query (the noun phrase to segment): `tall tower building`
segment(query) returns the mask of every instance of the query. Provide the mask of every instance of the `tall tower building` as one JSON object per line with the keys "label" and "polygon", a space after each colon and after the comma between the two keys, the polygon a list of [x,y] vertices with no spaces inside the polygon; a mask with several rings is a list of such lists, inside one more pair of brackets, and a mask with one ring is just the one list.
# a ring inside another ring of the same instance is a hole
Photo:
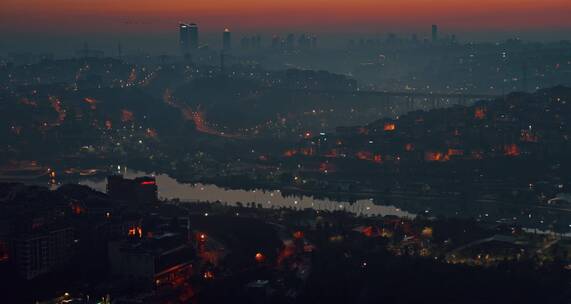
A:
{"label": "tall tower building", "polygon": [[293,50],[295,47],[295,35],[293,34],[288,34],[288,35],[286,39],[286,48],[289,50]]}
{"label": "tall tower building", "polygon": [[231,33],[229,29],[227,28],[226,28],[223,33],[223,50],[227,51],[231,49]]}
{"label": "tall tower building", "polygon": [[252,43],[254,48],[256,49],[260,49],[262,45],[262,38],[259,34],[254,37],[252,37]]}
{"label": "tall tower building", "polygon": [[436,25],[432,25],[432,42],[435,43],[438,41],[438,26]]}
{"label": "tall tower building", "polygon": [[190,23],[192,24],[189,24],[189,39],[190,49],[197,49],[199,46],[199,32],[198,25],[194,23]]}
{"label": "tall tower building", "polygon": [[271,43],[271,48],[274,49],[278,49],[280,46],[280,42],[281,40],[279,36],[278,35],[274,35],[272,38]]}
{"label": "tall tower building", "polygon": [[182,54],[185,55],[189,54],[190,50],[190,25],[184,23],[180,23],[179,26],[179,45],[181,49]]}
{"label": "tall tower building", "polygon": [[318,40],[317,36],[313,35],[311,38],[311,47],[314,49],[318,48],[317,47],[317,38]]}

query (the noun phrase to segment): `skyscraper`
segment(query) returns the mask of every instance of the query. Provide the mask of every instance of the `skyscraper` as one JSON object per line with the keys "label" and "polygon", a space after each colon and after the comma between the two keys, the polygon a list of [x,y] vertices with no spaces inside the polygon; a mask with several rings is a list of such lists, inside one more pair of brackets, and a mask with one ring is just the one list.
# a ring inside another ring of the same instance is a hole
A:
{"label": "skyscraper", "polygon": [[184,23],[180,23],[179,26],[179,45],[181,49],[182,54],[185,55],[189,54],[190,50],[190,25]]}
{"label": "skyscraper", "polygon": [[199,46],[199,32],[198,25],[194,23],[192,23],[189,26],[190,49],[197,49]]}
{"label": "skyscraper", "polygon": [[434,43],[438,41],[438,26],[436,25],[432,25],[432,42]]}
{"label": "skyscraper", "polygon": [[258,49],[260,49],[262,45],[262,41],[261,34],[260,36],[259,34],[253,37],[252,38],[252,43],[253,48]]}
{"label": "skyscraper", "polygon": [[288,34],[288,35],[286,39],[286,48],[289,50],[293,50],[295,46],[295,35],[293,34]]}
{"label": "skyscraper", "polygon": [[317,36],[313,35],[311,38],[311,46],[313,49],[317,48]]}
{"label": "skyscraper", "polygon": [[231,49],[231,33],[229,29],[227,28],[226,28],[223,33],[223,50],[227,50],[226,51]]}
{"label": "skyscraper", "polygon": [[298,39],[298,45],[300,49],[308,49],[310,46],[310,38],[308,38],[305,34],[301,34]]}
{"label": "skyscraper", "polygon": [[281,39],[280,38],[278,35],[274,35],[272,38],[271,43],[271,48],[274,49],[278,49],[280,46]]}

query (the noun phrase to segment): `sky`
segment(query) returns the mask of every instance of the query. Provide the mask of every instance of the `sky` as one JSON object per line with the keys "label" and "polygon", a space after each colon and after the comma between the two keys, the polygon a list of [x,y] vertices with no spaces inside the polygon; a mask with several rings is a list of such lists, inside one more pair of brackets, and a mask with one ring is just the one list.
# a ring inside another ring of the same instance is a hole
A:
{"label": "sky", "polygon": [[519,35],[533,34],[537,37],[560,39],[571,37],[571,0],[127,0],[0,0],[0,37],[14,38],[14,42],[51,37],[55,39],[86,37],[154,35],[173,34],[179,21],[199,23],[201,33],[216,33],[229,26],[233,32],[270,34],[276,32],[301,31],[326,34],[413,32],[428,35],[431,24],[438,24],[443,31],[483,36],[496,33],[513,33]]}

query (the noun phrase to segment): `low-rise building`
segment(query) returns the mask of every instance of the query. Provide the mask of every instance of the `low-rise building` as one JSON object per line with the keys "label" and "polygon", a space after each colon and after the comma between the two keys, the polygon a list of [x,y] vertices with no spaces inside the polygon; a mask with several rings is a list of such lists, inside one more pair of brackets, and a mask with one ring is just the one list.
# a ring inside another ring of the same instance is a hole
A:
{"label": "low-rise building", "polygon": [[176,234],[168,233],[162,235],[150,237],[140,238],[136,236],[130,239],[116,242],[110,242],[108,249],[108,255],[111,266],[111,274],[118,278],[134,280],[139,280],[149,287],[170,284],[177,284],[189,277],[192,272],[192,263],[195,257],[195,250],[186,242],[184,238]]}

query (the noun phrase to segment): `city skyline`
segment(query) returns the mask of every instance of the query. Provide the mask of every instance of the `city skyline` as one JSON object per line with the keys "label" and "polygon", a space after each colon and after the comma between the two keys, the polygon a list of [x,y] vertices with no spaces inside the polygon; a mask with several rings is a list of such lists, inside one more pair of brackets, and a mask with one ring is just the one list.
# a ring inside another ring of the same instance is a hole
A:
{"label": "city skyline", "polygon": [[[203,32],[215,32],[222,28],[232,25],[236,31],[250,31],[262,27],[264,32],[270,31],[306,29],[319,32],[363,32],[387,29],[392,31],[396,28],[411,31],[421,28],[426,24],[435,24],[465,32],[473,32],[493,30],[510,31],[549,30],[571,30],[571,21],[567,17],[571,12],[571,6],[568,1],[560,0],[537,1],[497,0],[472,1],[442,0],[437,1],[411,0],[406,3],[387,1],[359,0],[350,2],[314,0],[306,1],[279,1],[266,2],[255,0],[225,1],[192,1],[168,0],[160,3],[146,0],[111,1],[107,0],[83,1],[56,0],[52,1],[32,0],[25,3],[13,0],[5,0],[0,6],[0,16],[3,21],[0,25],[0,33],[46,33],[55,32],[68,34],[105,32],[110,30],[129,33],[148,32],[167,33],[175,22],[191,19],[200,24]],[[25,17],[33,14],[35,22],[30,23]],[[41,29],[33,25],[43,23]]]}
{"label": "city skyline", "polygon": [[[472,1],[442,0],[437,1],[411,0],[405,3],[386,1],[359,0],[350,2],[314,0],[304,1],[289,1],[279,0],[268,3],[257,0],[219,1],[194,1],[168,0],[160,3],[146,0],[129,0],[121,1],[99,0],[81,1],[59,0],[34,0],[26,1],[7,0],[0,2],[0,54],[23,51],[50,52],[60,55],[69,55],[86,42],[93,47],[110,53],[114,51],[118,43],[122,43],[126,50],[145,50],[151,53],[170,54],[179,53],[177,46],[179,38],[175,30],[179,23],[195,23],[199,25],[200,35],[200,44],[221,48],[220,32],[227,28],[232,30],[234,38],[256,35],[260,35],[267,41],[274,35],[286,36],[290,33],[310,33],[319,37],[321,47],[334,48],[346,45],[348,40],[373,37],[380,38],[392,33],[405,38],[415,33],[419,39],[431,39],[431,24],[438,24],[441,39],[453,34],[463,42],[495,42],[513,38],[540,42],[566,40],[571,36],[571,6],[568,1],[560,0],[537,1],[497,0]],[[34,16],[34,22],[29,22],[29,16]]]}
{"label": "city skyline", "polygon": [[[117,47],[120,43],[124,52],[130,53],[143,52],[151,55],[164,54],[175,55],[181,53],[179,22],[173,22],[168,32],[162,33],[122,33],[118,32],[69,34],[61,33],[30,33],[22,34],[14,33],[8,34],[0,32],[0,54],[7,55],[14,52],[23,52],[39,54],[50,54],[60,57],[70,56],[88,44],[91,49],[103,51],[109,55],[117,55]],[[245,31],[233,30],[240,26],[219,27],[214,31],[205,30],[201,24],[197,24],[200,38],[191,39],[193,49],[199,46],[207,46],[213,49],[223,49],[221,34],[226,27],[232,29],[233,35],[238,41],[245,37],[261,37],[261,47],[271,48],[273,37],[285,38],[291,34],[298,36],[304,34],[309,34],[320,39],[319,47],[327,49],[343,49],[352,41],[367,40],[384,41],[390,37],[406,40],[414,39],[432,41],[431,24],[427,23],[423,27],[413,30],[394,30],[387,29],[367,32],[345,33],[326,33],[301,29],[295,30],[278,30],[269,32],[257,31]],[[454,37],[456,41],[462,44],[469,43],[495,43],[502,42],[512,39],[518,39],[528,42],[556,42],[568,40],[567,30],[537,31],[498,31],[464,32],[454,28],[446,28],[437,23],[439,39],[446,40]]]}
{"label": "city skyline", "polygon": [[266,303],[285,304],[514,303],[571,303],[571,8],[571,0],[29,0],[0,0],[0,281],[0,293],[6,303],[70,304],[115,304]]}

